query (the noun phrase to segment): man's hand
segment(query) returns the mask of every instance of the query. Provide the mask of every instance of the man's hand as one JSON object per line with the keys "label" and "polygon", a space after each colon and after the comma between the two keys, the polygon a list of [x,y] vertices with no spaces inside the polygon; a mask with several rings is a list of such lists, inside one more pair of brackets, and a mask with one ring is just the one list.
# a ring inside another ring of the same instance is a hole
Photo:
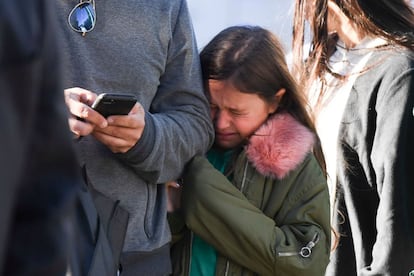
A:
{"label": "man's hand", "polygon": [[135,145],[141,137],[145,127],[145,113],[143,107],[137,102],[128,115],[114,115],[107,118],[108,125],[105,127],[95,127],[92,133],[93,136],[102,143],[106,145],[112,152],[117,153],[125,153]]}
{"label": "man's hand", "polygon": [[64,93],[65,97],[65,101],[71,115],[68,120],[70,129],[76,136],[76,137],[88,135],[93,132],[94,128],[98,126],[102,129],[106,127],[108,124],[105,118],[100,114],[94,110],[90,107],[98,95],[86,89],[75,87],[73,88],[65,89]]}

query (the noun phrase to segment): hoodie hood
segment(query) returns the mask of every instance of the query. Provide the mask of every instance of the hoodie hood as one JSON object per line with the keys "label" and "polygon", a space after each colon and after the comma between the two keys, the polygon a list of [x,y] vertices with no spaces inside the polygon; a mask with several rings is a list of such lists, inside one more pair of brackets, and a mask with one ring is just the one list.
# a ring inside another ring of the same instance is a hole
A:
{"label": "hoodie hood", "polygon": [[279,179],[284,178],[287,174],[298,166],[312,150],[315,140],[314,134],[307,128],[300,123],[288,113],[277,113],[269,118],[255,133],[249,140],[249,144],[246,147],[246,153],[249,160],[258,171],[263,175]]}

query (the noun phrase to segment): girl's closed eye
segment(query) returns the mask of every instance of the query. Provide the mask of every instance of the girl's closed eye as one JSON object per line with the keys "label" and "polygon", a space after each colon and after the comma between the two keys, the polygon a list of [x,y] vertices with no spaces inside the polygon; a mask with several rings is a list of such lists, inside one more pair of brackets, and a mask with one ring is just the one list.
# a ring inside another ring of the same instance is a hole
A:
{"label": "girl's closed eye", "polygon": [[235,109],[229,109],[229,112],[234,115],[237,116],[244,116],[248,114],[249,113],[243,110]]}

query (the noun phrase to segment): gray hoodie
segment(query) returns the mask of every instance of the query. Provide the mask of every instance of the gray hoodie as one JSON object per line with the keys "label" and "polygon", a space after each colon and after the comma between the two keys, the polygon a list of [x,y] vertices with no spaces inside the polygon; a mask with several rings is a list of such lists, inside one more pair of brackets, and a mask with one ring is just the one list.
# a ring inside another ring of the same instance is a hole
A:
{"label": "gray hoodie", "polygon": [[209,115],[208,103],[203,93],[199,60],[196,43],[186,2],[182,0],[126,0],[118,1],[96,0],[96,27],[84,37],[70,29],[66,19],[73,7],[80,2],[73,0],[58,0],[58,15],[62,18],[59,32],[64,58],[65,88],[74,87],[81,87],[97,93],[131,93],[136,95],[146,112],[146,124],[143,135],[137,144],[125,154],[114,154],[105,146],[90,136],[85,137],[77,143],[81,165],[86,167],[86,171],[93,187],[114,200],[120,200],[120,206],[129,211],[129,222],[123,252],[141,252],[149,255],[170,242],[170,234],[166,218],[166,194],[163,182],[178,178],[185,164],[195,155],[204,153],[212,143],[214,134]]}

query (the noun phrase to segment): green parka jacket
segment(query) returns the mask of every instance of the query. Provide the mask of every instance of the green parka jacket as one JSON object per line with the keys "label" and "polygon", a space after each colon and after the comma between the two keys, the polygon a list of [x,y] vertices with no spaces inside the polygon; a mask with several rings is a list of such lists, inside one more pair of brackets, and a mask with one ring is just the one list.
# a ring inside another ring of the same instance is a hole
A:
{"label": "green parka jacket", "polygon": [[[203,157],[195,157],[188,166],[184,175],[184,187],[182,197],[182,214],[188,228],[214,247],[217,251],[216,275],[310,275],[314,276],[323,275],[329,259],[330,245],[330,223],[329,198],[326,180],[318,163],[311,152],[314,141],[313,135],[288,114],[279,114],[272,117],[253,135],[248,144],[239,155],[235,163],[232,184]],[[190,263],[192,234],[181,222],[177,212],[169,216],[171,229],[175,238],[181,237],[172,247],[172,254],[174,275],[188,275]]]}

